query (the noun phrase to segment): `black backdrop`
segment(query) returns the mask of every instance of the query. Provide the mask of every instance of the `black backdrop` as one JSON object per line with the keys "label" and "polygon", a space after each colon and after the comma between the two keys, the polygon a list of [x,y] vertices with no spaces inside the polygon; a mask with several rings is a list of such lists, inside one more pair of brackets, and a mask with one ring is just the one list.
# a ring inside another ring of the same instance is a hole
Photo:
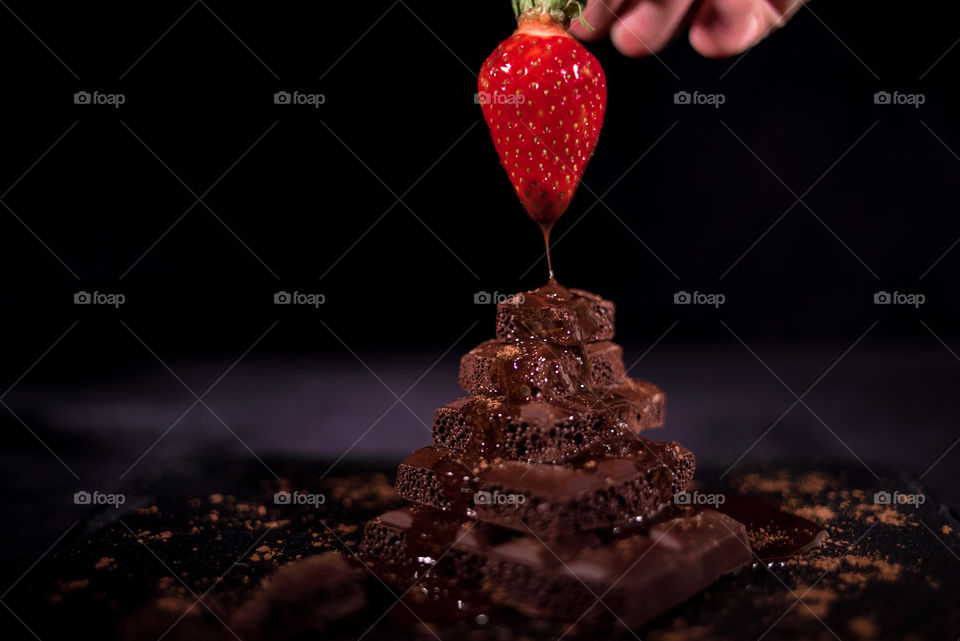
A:
{"label": "black backdrop", "polygon": [[[5,380],[10,383],[76,320],[80,322],[41,370],[110,368],[117,360],[151,357],[121,328],[124,321],[161,353],[238,352],[280,318],[262,350],[343,350],[324,324],[351,346],[370,348],[452,343],[475,319],[477,341],[491,334],[493,310],[473,304],[476,291],[509,292],[537,286],[546,278],[538,232],[514,199],[473,99],[476,68],[513,25],[507,0],[466,11],[439,2],[297,3],[70,3],[62,5],[10,1],[0,11],[0,42],[4,52],[0,229]],[[673,340],[699,342],[727,335],[721,320],[748,337],[795,343],[835,339],[848,344],[876,319],[875,338],[934,340],[927,327],[949,343],[960,303],[953,285],[960,249],[949,251],[960,235],[955,193],[960,168],[957,79],[960,29],[951,9],[889,2],[814,2],[781,31],[741,58],[713,61],[700,58],[681,37],[657,59],[625,60],[606,42],[590,46],[607,70],[610,100],[605,130],[577,198],[556,228],[555,265],[561,282],[599,292],[619,303],[621,340],[651,340],[679,320]],[[677,290],[725,294],[720,309],[672,304]],[[275,291],[324,293],[321,308],[274,305]],[[924,294],[921,308],[874,305],[880,290]],[[76,291],[124,294],[120,309],[73,303]],[[674,104],[678,91],[724,94],[721,108]],[[322,106],[274,104],[277,91],[324,94]],[[79,91],[123,94],[123,106],[74,104]],[[878,91],[923,94],[922,106],[874,104]]]}

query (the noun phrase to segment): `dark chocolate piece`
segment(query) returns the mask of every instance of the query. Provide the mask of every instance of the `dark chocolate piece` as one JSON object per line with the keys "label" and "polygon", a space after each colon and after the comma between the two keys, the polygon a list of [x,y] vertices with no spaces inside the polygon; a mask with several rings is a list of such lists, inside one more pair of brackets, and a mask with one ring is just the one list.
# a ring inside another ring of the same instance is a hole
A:
{"label": "dark chocolate piece", "polygon": [[663,425],[665,417],[665,394],[655,384],[639,379],[625,378],[621,383],[607,387],[596,387],[585,390],[573,396],[570,400],[579,403],[593,411],[603,411],[609,416],[614,416],[626,425],[620,426],[632,432],[653,427],[659,427]]}
{"label": "dark chocolate piece", "polygon": [[512,296],[498,304],[496,336],[499,341],[506,343],[536,339],[546,340],[556,345],[575,346],[583,343],[610,340],[614,337],[615,306],[613,302],[582,290],[568,290],[555,283],[551,283],[535,290]]}
{"label": "dark chocolate piece", "polygon": [[[493,589],[492,600],[514,607],[530,615],[563,618],[580,618],[588,622],[611,617],[610,610],[627,626],[639,627],[706,588],[725,575],[748,565],[753,560],[744,526],[731,518],[711,510],[704,510],[657,523],[645,534],[634,534],[601,546],[558,546],[526,537],[493,547],[488,554],[486,577]],[[590,606],[601,596],[605,605]]]}
{"label": "dark chocolate piece", "polygon": [[715,509],[743,523],[747,528],[752,546],[758,558],[764,562],[782,560],[805,553],[822,546],[828,535],[822,526],[805,518],[783,511],[775,501],[761,497],[740,495],[728,492],[723,494],[725,501]]}
{"label": "dark chocolate piece", "polygon": [[458,515],[466,515],[522,532],[533,531],[545,536],[610,527],[643,520],[670,503],[674,494],[685,489],[693,474],[695,463],[693,453],[676,444],[635,439],[628,455],[617,457],[588,457],[563,465],[538,464],[516,461],[476,464],[455,451],[432,447],[421,448],[405,460],[398,469],[396,491],[403,497],[414,502]]}
{"label": "dark chocolate piece", "polygon": [[571,458],[589,453],[599,454],[620,447],[620,437],[626,432],[637,434],[643,430],[660,427],[663,423],[664,409],[664,394],[655,386],[644,381],[630,380],[622,385],[583,392],[573,397],[549,403],[541,400],[513,401],[507,398],[479,396],[461,398],[435,410],[433,428],[434,445],[441,447],[466,451],[491,459],[495,457],[533,462],[561,463]]}
{"label": "dark chocolate piece", "polygon": [[461,358],[458,380],[461,388],[471,394],[506,396],[516,399],[530,399],[539,398],[550,400],[568,397],[592,387],[616,385],[624,381],[626,373],[620,346],[608,341],[587,344],[582,348],[557,346],[541,341],[507,344],[491,340],[479,345]]}
{"label": "dark chocolate piece", "polygon": [[653,522],[640,529],[632,528],[621,534],[573,534],[560,539],[538,538],[464,520],[452,520],[438,512],[417,508],[407,508],[386,513],[368,524],[361,547],[362,558],[379,567],[402,568],[407,579],[427,572],[463,581],[501,605],[512,607],[533,616],[545,615],[563,619],[581,619],[590,622],[612,617],[605,606],[592,606],[598,596],[627,625],[639,627],[728,574],[748,565],[753,558],[743,524],[712,510],[680,510],[680,515]]}

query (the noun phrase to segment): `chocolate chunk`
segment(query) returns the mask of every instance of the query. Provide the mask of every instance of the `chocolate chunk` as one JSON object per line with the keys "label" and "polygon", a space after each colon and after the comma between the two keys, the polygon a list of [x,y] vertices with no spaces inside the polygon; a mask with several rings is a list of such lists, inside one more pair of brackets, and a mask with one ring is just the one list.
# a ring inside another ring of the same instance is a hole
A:
{"label": "chocolate chunk", "polygon": [[573,396],[570,400],[581,404],[593,411],[602,411],[608,416],[614,416],[623,423],[622,428],[635,433],[647,428],[663,426],[665,416],[665,394],[655,384],[639,379],[625,378],[621,383],[607,387],[597,387],[585,390]]}
{"label": "chocolate chunk", "polygon": [[619,384],[625,380],[626,373],[620,346],[608,341],[586,344],[584,348],[558,346],[540,341],[506,344],[491,340],[481,344],[461,358],[458,382],[467,393],[526,399],[541,398],[550,400],[568,397],[591,387]]}
{"label": "chocolate chunk", "polygon": [[749,532],[751,545],[760,560],[766,562],[786,559],[819,548],[824,542],[828,534],[822,526],[807,519],[781,510],[779,504],[763,497],[739,495],[727,492],[724,496],[724,502],[715,509],[743,523]]}
{"label": "chocolate chunk", "polygon": [[505,529],[483,524],[429,508],[417,506],[410,506],[386,512],[367,523],[359,550],[360,556],[365,562],[374,564],[377,572],[384,572],[399,578],[401,583],[423,575],[426,570],[432,569],[440,558],[446,560],[433,571],[434,576],[456,577],[459,583],[468,587],[478,587],[482,576],[483,560],[472,556],[469,550],[486,548],[516,535]]}
{"label": "chocolate chunk", "polygon": [[[489,550],[485,575],[493,589],[492,600],[535,616],[545,615],[560,618],[583,618],[588,622],[611,616],[607,606],[628,626],[639,627],[709,586],[720,578],[749,564],[753,558],[743,525],[715,511],[704,510],[655,524],[644,534],[634,534],[601,546],[555,545],[525,537],[520,541],[509,541]],[[605,603],[588,610],[599,596]]]}
{"label": "chocolate chunk", "polygon": [[620,532],[575,534],[549,539],[516,533],[493,526],[460,520],[423,508],[406,508],[386,513],[368,524],[361,547],[363,559],[380,567],[402,568],[407,577],[417,577],[427,570],[437,576],[453,577],[484,593],[495,602],[535,616],[545,615],[563,619],[582,619],[589,622],[612,617],[605,606],[591,607],[599,596],[627,626],[640,626],[704,589],[724,575],[748,565],[753,559],[743,524],[712,510],[681,510],[679,514]]}
{"label": "chocolate chunk", "polygon": [[559,463],[589,452],[599,453],[619,446],[619,437],[625,432],[636,433],[663,425],[664,409],[664,394],[655,386],[644,381],[631,380],[619,386],[587,391],[570,398],[549,403],[541,400],[513,401],[507,398],[478,396],[461,398],[435,410],[433,426],[435,446],[472,452],[490,459],[496,457],[534,462]]}
{"label": "chocolate chunk", "polygon": [[532,339],[542,339],[557,345],[574,346],[584,343],[611,340],[614,336],[615,306],[613,302],[582,290],[568,290],[556,284],[552,284],[521,294],[517,294],[498,304],[496,336],[499,341],[507,343]]}
{"label": "chocolate chunk", "polygon": [[561,466],[513,461],[477,465],[455,451],[432,447],[421,448],[405,460],[398,469],[396,490],[402,497],[420,504],[458,515],[467,515],[522,532],[532,531],[547,536],[614,526],[644,519],[666,506],[675,493],[684,490],[693,475],[695,463],[693,453],[676,444],[635,439],[628,455],[616,457],[587,457]]}
{"label": "chocolate chunk", "polygon": [[362,569],[350,563],[338,552],[328,552],[297,560],[280,567],[273,575],[263,581],[248,600],[236,611],[229,624],[245,639],[266,639],[285,638],[306,632],[323,632],[333,623],[359,612],[366,604],[366,595],[363,583],[365,575]]}

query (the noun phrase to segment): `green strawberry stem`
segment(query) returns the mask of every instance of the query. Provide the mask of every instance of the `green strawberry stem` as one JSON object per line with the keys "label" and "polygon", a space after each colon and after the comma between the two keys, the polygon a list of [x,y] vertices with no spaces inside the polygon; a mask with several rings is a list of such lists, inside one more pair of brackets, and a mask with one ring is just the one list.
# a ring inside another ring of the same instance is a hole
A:
{"label": "green strawberry stem", "polygon": [[522,17],[537,17],[546,14],[556,23],[568,29],[571,19],[578,18],[583,26],[592,30],[592,28],[584,19],[583,12],[589,0],[511,0],[515,14],[519,21]]}

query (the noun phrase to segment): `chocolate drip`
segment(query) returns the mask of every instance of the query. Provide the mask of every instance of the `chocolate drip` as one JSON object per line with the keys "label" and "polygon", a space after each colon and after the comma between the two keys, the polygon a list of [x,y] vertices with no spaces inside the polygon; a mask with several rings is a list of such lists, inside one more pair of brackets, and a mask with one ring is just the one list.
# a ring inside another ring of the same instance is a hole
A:
{"label": "chocolate drip", "polygon": [[540,224],[540,228],[543,236],[548,264],[548,273],[549,281],[555,283],[550,251],[550,244],[549,239],[553,224],[553,222],[546,224]]}

